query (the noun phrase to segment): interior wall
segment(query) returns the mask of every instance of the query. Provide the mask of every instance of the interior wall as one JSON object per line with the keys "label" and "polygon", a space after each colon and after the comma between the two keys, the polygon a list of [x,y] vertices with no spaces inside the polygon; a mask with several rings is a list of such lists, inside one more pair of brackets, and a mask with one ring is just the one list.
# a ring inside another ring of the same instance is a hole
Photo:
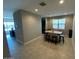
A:
{"label": "interior wall", "polygon": [[40,16],[27,11],[21,10],[17,10],[19,11],[15,12],[14,17],[15,26],[16,32],[16,38],[24,43],[26,43],[26,42],[31,40],[41,35],[41,17]]}
{"label": "interior wall", "polygon": [[26,42],[31,40],[41,35],[41,17],[38,15],[34,14],[30,12],[24,11],[22,11],[22,20],[23,30],[24,38],[24,42]]}
{"label": "interior wall", "polygon": [[16,40],[21,43],[24,43],[23,35],[23,31],[22,20],[21,12],[19,11],[17,11],[13,14],[14,18],[15,30]]}
{"label": "interior wall", "polygon": [[69,31],[69,30],[73,28],[73,16],[66,16],[66,22],[65,29],[65,33],[68,37]]}
{"label": "interior wall", "polygon": [[75,17],[74,15],[73,22],[73,39],[74,49],[75,47]]}
{"label": "interior wall", "polygon": [[[62,16],[60,17],[65,17],[66,19],[65,27],[64,34],[68,36],[69,32],[69,29],[72,29],[73,23],[73,15],[68,15],[66,16]],[[45,28],[49,29],[53,29],[52,26],[52,20],[55,18],[61,18],[57,16],[55,17],[53,17],[47,18],[47,25],[46,23],[47,27]]]}
{"label": "interior wall", "polygon": [[50,19],[46,19],[46,29],[52,29],[52,20]]}

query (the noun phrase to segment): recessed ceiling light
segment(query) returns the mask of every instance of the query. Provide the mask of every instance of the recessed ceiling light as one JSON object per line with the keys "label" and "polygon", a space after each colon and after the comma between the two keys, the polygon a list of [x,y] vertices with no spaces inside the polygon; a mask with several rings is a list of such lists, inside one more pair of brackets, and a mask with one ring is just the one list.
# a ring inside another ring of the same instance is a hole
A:
{"label": "recessed ceiling light", "polygon": [[38,9],[35,9],[36,12],[38,12]]}
{"label": "recessed ceiling light", "polygon": [[59,4],[63,4],[64,2],[64,0],[60,0],[59,3]]}
{"label": "recessed ceiling light", "polygon": [[64,13],[64,15],[67,15],[67,13]]}

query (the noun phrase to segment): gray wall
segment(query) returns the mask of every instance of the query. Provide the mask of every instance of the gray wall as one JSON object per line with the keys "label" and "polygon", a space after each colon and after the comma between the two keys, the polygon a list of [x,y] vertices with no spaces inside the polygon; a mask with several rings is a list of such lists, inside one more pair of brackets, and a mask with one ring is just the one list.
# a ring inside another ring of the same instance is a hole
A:
{"label": "gray wall", "polygon": [[72,29],[73,27],[73,16],[66,16],[66,21],[65,30],[65,34],[68,35],[69,33],[69,29]]}
{"label": "gray wall", "polygon": [[[65,29],[66,30],[63,30],[66,36],[67,35],[68,37],[69,29],[72,29],[73,23],[73,15],[68,15],[66,16],[60,16],[62,17],[60,18],[65,17],[66,18]],[[59,18],[61,17],[55,16],[57,17],[53,17],[47,18],[47,24],[45,25],[47,25],[46,29],[53,29],[52,26],[52,20],[55,18]]]}
{"label": "gray wall", "polygon": [[[19,37],[19,39],[19,40],[23,40],[23,43],[27,43],[26,42],[31,40],[41,35],[41,17],[39,15],[33,14],[33,13],[22,10],[19,10],[21,11],[17,11],[21,14],[16,13],[18,14],[14,16],[16,17],[15,20],[16,25],[17,23],[16,31],[17,35],[16,33],[16,37]],[[22,35],[20,39],[19,35],[20,36],[20,33]],[[22,34],[20,32],[19,34],[19,31],[23,33]],[[18,16],[18,17],[17,18],[17,16]],[[19,26],[18,27],[18,25],[19,25]]]}
{"label": "gray wall", "polygon": [[24,42],[30,41],[31,40],[41,35],[41,17],[38,15],[34,14],[30,12],[24,11],[22,11],[22,18],[23,30],[24,38]]}
{"label": "gray wall", "polygon": [[21,12],[20,11],[16,11],[13,15],[14,16],[14,20],[15,28],[16,40],[21,43],[24,43],[23,35],[23,31],[22,20]]}
{"label": "gray wall", "polygon": [[75,17],[74,15],[73,24],[73,39],[72,37],[74,46],[75,49]]}

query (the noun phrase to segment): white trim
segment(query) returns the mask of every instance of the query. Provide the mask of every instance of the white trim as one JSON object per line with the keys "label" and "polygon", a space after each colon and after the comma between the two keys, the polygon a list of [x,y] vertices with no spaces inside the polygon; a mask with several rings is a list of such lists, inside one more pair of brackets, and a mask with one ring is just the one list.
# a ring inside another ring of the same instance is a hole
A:
{"label": "white trim", "polygon": [[20,40],[18,40],[16,39],[17,42],[24,45],[24,43]]}
{"label": "white trim", "polygon": [[26,45],[42,37],[43,36],[39,36],[35,38],[23,44]]}

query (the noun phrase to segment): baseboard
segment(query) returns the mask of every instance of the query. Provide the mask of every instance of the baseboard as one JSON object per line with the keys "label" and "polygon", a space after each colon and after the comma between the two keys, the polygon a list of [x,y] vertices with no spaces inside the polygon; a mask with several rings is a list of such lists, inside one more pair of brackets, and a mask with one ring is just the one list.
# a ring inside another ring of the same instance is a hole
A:
{"label": "baseboard", "polygon": [[23,44],[25,43],[20,40],[16,40],[17,42],[23,45],[25,45]]}
{"label": "baseboard", "polygon": [[26,45],[42,37],[42,36],[43,35],[39,36],[23,44]]}

